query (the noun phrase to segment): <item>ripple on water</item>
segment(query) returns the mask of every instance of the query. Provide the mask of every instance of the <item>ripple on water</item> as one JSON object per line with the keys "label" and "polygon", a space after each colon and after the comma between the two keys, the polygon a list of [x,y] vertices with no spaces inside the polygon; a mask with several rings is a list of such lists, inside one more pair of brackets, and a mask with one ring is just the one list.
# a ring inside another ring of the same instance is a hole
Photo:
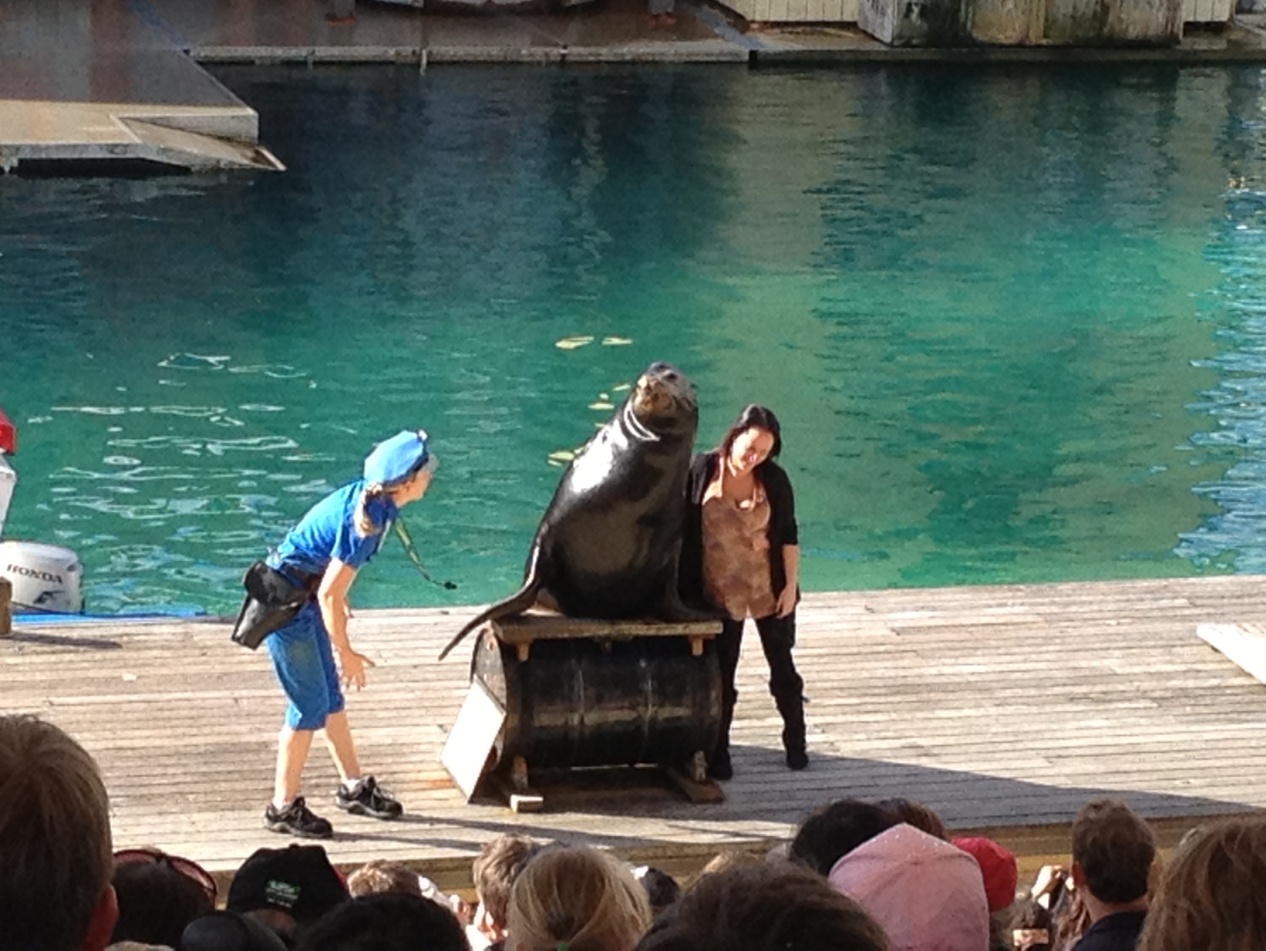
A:
{"label": "ripple on water", "polygon": [[[15,352],[41,355],[19,367],[20,413],[30,425],[9,530],[33,537],[79,532],[93,609],[176,602],[235,609],[241,570],[325,492],[356,474],[370,441],[410,424],[430,426],[444,463],[412,529],[430,569],[462,582],[462,601],[492,600],[511,591],[565,458],[650,360],[670,359],[699,385],[702,445],[712,445],[745,402],[773,405],[785,423],[784,459],[795,483],[809,589],[1191,572],[1257,564],[1264,550],[1266,373],[1266,202],[1258,189],[1226,190],[1228,167],[1248,182],[1266,180],[1262,71],[1252,66],[1180,71],[1129,67],[1127,77],[1062,70],[966,71],[946,84],[944,70],[756,72],[610,69],[596,85],[567,74],[474,69],[409,83],[390,68],[281,79],[226,71],[246,101],[293,120],[276,126],[274,147],[296,156],[288,175],[250,181],[201,177],[173,183],[0,181],[0,340]],[[400,604],[435,598],[392,547],[356,585],[361,603]]]}

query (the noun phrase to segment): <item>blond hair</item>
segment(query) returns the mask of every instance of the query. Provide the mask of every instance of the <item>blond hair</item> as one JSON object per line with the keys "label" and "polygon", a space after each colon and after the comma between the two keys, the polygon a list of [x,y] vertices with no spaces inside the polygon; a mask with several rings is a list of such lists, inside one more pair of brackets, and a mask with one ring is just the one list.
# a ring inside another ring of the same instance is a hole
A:
{"label": "blond hair", "polygon": [[65,951],[79,947],[88,931],[95,910],[110,884],[113,862],[107,791],[92,757],[59,727],[28,716],[0,716],[0,923],[0,951]]}
{"label": "blond hair", "polygon": [[399,861],[376,859],[366,863],[351,873],[347,879],[347,887],[350,895],[355,898],[370,894],[389,893],[409,894],[423,897],[418,874]]}
{"label": "blond hair", "polygon": [[605,853],[586,847],[547,849],[531,860],[516,878],[511,892],[508,914],[509,946],[526,951],[555,951],[564,944],[571,951],[631,951],[649,926],[652,918],[646,893],[627,866]]}
{"label": "blond hair", "polygon": [[472,878],[477,894],[493,924],[502,928],[506,927],[511,890],[516,878],[524,866],[541,847],[527,836],[512,834],[502,834],[485,843],[472,865]]}
{"label": "blond hair", "polygon": [[759,867],[767,863],[767,858],[751,852],[733,849],[720,852],[707,862],[699,872],[692,884],[692,888],[708,875],[717,874],[737,869]]}
{"label": "blond hair", "polygon": [[1181,844],[1165,872],[1158,893],[1150,905],[1138,946],[1139,951],[1257,951],[1266,930],[1266,818],[1254,816],[1227,820],[1194,830]]}

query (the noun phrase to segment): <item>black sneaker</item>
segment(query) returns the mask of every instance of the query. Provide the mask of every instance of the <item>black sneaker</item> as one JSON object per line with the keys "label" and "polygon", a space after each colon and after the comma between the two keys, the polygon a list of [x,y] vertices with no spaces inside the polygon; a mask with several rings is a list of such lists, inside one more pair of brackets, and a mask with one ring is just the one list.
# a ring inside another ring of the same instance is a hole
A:
{"label": "black sneaker", "polygon": [[303,797],[296,797],[294,801],[283,810],[279,810],[270,802],[265,809],[265,825],[270,831],[302,837],[328,839],[332,838],[333,832],[331,824],[308,809]]}
{"label": "black sneaker", "polygon": [[401,803],[385,789],[378,785],[374,777],[368,776],[358,781],[351,791],[340,785],[335,798],[336,804],[339,808],[352,814],[368,816],[379,819],[393,819],[399,817],[403,811]]}

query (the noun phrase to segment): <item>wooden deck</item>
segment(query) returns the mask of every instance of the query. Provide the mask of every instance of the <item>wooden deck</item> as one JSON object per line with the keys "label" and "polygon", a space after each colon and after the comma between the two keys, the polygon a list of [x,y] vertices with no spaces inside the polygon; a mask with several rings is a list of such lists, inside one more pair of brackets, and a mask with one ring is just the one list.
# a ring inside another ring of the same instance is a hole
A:
{"label": "wooden deck", "polygon": [[[1201,622],[1266,623],[1265,577],[1226,576],[1203,579],[812,594],[802,604],[797,658],[807,683],[810,769],[792,774],[782,764],[777,716],[764,685],[765,667],[754,632],[745,643],[734,737],[735,776],[721,805],[692,805],[666,787],[576,789],[551,795],[547,812],[519,816],[498,805],[467,805],[438,762],[439,752],[466,690],[469,645],[438,665],[435,655],[472,611],[418,610],[366,611],[353,618],[353,641],[377,661],[368,688],[348,701],[364,764],[402,797],[409,813],[395,824],[343,816],[328,802],[336,777],[323,749],[315,748],[305,779],[310,801],[336,822],[331,856],[347,867],[378,856],[405,860],[450,888],[468,882],[470,859],[483,841],[503,830],[601,845],[679,873],[694,869],[724,845],[763,849],[817,805],[834,798],[905,795],[934,806],[954,830],[984,829],[1025,857],[1025,868],[1067,848],[1067,825],[1080,804],[1101,791],[1122,795],[1172,840],[1200,817],[1266,807],[1266,687],[1196,637]],[[222,621],[25,624],[18,620],[12,638],[0,639],[0,712],[34,712],[66,728],[96,756],[109,785],[117,846],[156,845],[226,872],[257,848],[286,842],[261,828],[283,703],[264,654],[235,648]]]}

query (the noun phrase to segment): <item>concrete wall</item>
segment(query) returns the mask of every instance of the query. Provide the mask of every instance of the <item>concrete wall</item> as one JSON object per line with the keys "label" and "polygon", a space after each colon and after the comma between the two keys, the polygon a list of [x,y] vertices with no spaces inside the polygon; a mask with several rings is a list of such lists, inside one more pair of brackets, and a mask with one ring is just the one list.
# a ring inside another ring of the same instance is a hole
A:
{"label": "concrete wall", "polygon": [[[970,29],[963,27],[963,37],[965,41],[1001,45],[1026,45],[1042,43],[1046,28],[1047,3],[1040,0],[973,0],[970,16]],[[863,0],[725,0],[727,6],[749,21],[788,23],[807,22],[860,23]],[[1186,23],[1228,23],[1234,11],[1234,0],[1182,0],[1181,18]],[[1057,11],[1057,20],[1071,20],[1071,11]],[[914,0],[920,8],[938,0]],[[889,3],[890,15],[895,26],[895,4]],[[1119,23],[1117,27],[1129,29],[1128,23]],[[1266,9],[1266,0],[1261,0],[1262,6]]]}
{"label": "concrete wall", "polygon": [[1182,0],[975,0],[860,0],[858,26],[887,44],[898,46],[1029,45],[1088,45],[1175,44],[1182,38]]}

